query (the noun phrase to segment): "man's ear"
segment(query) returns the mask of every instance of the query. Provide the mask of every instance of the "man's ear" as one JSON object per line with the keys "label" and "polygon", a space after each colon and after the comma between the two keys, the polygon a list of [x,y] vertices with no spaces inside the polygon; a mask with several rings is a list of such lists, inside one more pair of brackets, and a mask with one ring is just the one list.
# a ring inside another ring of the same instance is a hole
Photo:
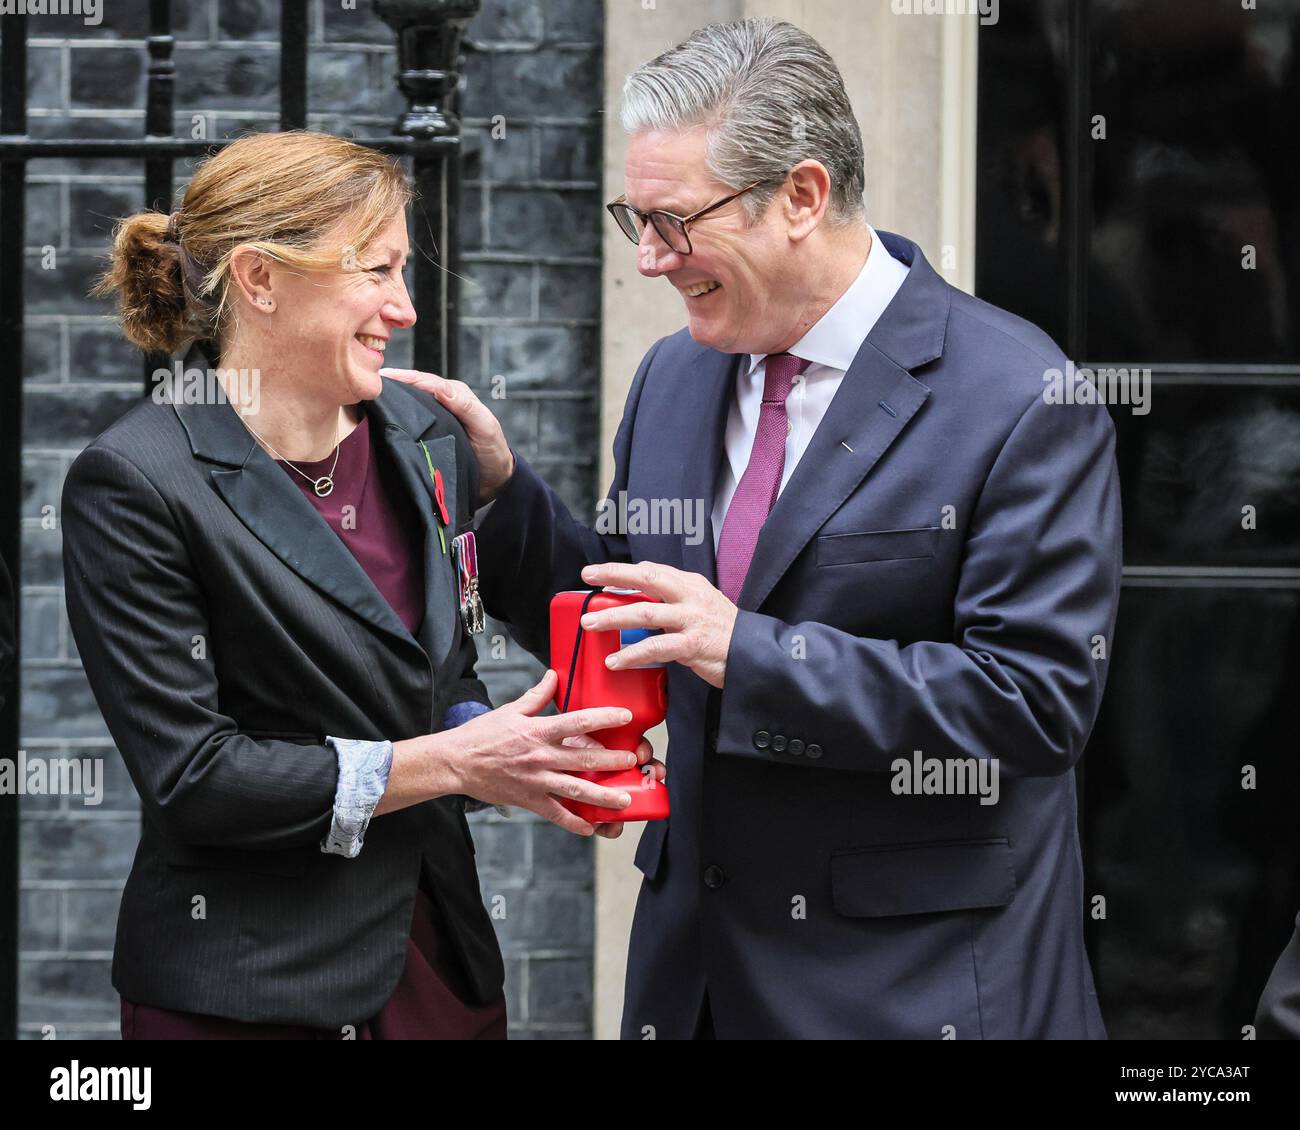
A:
{"label": "man's ear", "polygon": [[797,242],[807,238],[820,224],[830,203],[831,193],[831,180],[829,172],[820,162],[810,159],[799,163],[788,173],[786,182],[782,190],[782,205],[790,239]]}

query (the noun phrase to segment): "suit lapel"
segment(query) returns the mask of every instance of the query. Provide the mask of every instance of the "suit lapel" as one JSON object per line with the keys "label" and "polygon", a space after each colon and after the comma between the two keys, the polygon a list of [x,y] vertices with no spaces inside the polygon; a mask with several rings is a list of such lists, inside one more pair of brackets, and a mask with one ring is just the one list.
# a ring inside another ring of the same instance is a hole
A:
{"label": "suit lapel", "polygon": [[886,251],[910,266],[907,278],[862,345],[804,453],[761,530],[753,558],[737,602],[741,609],[757,611],[814,534],[859,486],[931,394],[929,389],[909,373],[942,355],[951,298],[948,285],[936,275],[915,243],[894,234],[877,230]]}
{"label": "suit lapel", "polygon": [[[438,434],[439,425],[428,427],[420,437],[429,454],[428,461],[417,439],[396,422],[389,422],[384,429],[385,439],[407,493],[419,510],[424,528],[423,553],[425,605],[424,616],[417,639],[435,664],[440,663],[453,646],[458,617],[458,596],[451,546],[457,523],[455,490],[456,486],[455,439],[451,434]],[[429,468],[430,463],[444,478],[444,497],[451,519],[444,531],[446,553],[438,534],[439,523],[435,510],[435,486]]]}
{"label": "suit lapel", "polygon": [[742,609],[756,611],[815,533],[861,483],[927,398],[930,390],[867,343],[863,346],[828,407],[827,412],[763,526],[737,604]]}

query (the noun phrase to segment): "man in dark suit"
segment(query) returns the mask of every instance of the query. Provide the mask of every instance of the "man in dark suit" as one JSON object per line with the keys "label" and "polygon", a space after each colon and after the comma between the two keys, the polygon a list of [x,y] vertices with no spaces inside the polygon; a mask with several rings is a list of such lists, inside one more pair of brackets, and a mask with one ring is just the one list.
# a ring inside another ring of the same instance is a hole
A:
{"label": "man in dark suit", "polygon": [[1276,963],[1259,1001],[1255,1020],[1258,1038],[1300,1040],[1300,916],[1298,916],[1296,931]]}
{"label": "man in dark suit", "polygon": [[812,39],[786,23],[752,21],[705,30],[634,73],[625,87],[626,193],[610,210],[637,247],[643,275],[666,279],[683,297],[690,326],[651,347],[633,381],[615,441],[612,499],[687,515],[701,502],[712,530],[586,527],[508,445],[487,410],[456,382],[425,382],[461,419],[484,469],[506,481],[478,529],[485,602],[532,652],[545,657],[550,595],[585,584],[634,587],[662,600],[596,614],[591,628],[651,627],[661,633],[616,654],[615,665],[669,662],[669,820],[646,825],[635,858],[644,875],[629,947],[624,1038],[1105,1038],[1083,938],[1084,900],[1074,774],[1101,701],[1120,582],[1120,509],[1112,424],[1105,408],[1044,395],[1067,362],[1041,330],[947,285],[913,242],[866,224],[861,140],[836,66]]}

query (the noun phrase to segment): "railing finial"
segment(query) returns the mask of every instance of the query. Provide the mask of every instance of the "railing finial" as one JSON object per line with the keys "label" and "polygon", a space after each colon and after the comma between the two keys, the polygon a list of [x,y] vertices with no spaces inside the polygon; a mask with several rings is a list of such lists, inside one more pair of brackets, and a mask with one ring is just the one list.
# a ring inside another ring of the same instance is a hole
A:
{"label": "railing finial", "polygon": [[480,0],[373,0],[374,11],[397,34],[398,56],[397,84],[408,100],[408,108],[395,124],[394,132],[399,135],[427,138],[459,134],[459,120],[453,108],[458,79],[463,35],[468,23],[479,12]]}

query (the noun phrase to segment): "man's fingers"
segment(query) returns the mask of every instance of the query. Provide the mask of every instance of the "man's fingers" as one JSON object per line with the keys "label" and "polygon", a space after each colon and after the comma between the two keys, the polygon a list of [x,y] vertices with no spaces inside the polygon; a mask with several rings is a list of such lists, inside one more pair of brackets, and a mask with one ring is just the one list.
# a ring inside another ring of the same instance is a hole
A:
{"label": "man's fingers", "polygon": [[462,421],[468,432],[490,433],[500,429],[495,415],[485,407],[472,389],[464,382],[443,380],[432,391],[439,401]]}
{"label": "man's fingers", "polygon": [[606,822],[595,826],[595,834],[608,839],[618,838],[622,833],[625,825],[621,822]]}
{"label": "man's fingers", "polygon": [[642,627],[678,631],[685,625],[681,607],[655,602],[640,602],[633,604],[613,607],[594,613],[588,613],[582,617],[582,626],[585,630],[600,631],[638,628]]}
{"label": "man's fingers", "polygon": [[411,369],[384,367],[379,370],[380,374],[413,386],[436,395],[437,388],[442,384],[444,379],[439,375]]}
{"label": "man's fingers", "polygon": [[652,636],[628,647],[611,652],[605,663],[610,670],[619,670],[650,666],[682,660],[691,654],[692,643],[683,632]]}
{"label": "man's fingers", "polygon": [[657,563],[644,561],[634,565],[614,562],[590,565],[583,568],[581,575],[584,582],[590,585],[634,589],[670,603],[680,600],[687,592],[688,575],[672,567]]}
{"label": "man's fingers", "polygon": [[648,739],[642,738],[639,743],[636,752],[637,760],[639,764],[643,764],[653,756],[653,748]]}
{"label": "man's fingers", "polygon": [[482,403],[470,387],[464,382],[417,370],[385,367],[380,370],[381,374],[414,386],[433,395],[467,425],[486,428],[495,423],[495,417]]}
{"label": "man's fingers", "polygon": [[646,765],[642,765],[640,768],[643,780],[649,780],[652,776],[655,781],[662,782],[666,779],[666,767],[663,762],[656,760]]}

